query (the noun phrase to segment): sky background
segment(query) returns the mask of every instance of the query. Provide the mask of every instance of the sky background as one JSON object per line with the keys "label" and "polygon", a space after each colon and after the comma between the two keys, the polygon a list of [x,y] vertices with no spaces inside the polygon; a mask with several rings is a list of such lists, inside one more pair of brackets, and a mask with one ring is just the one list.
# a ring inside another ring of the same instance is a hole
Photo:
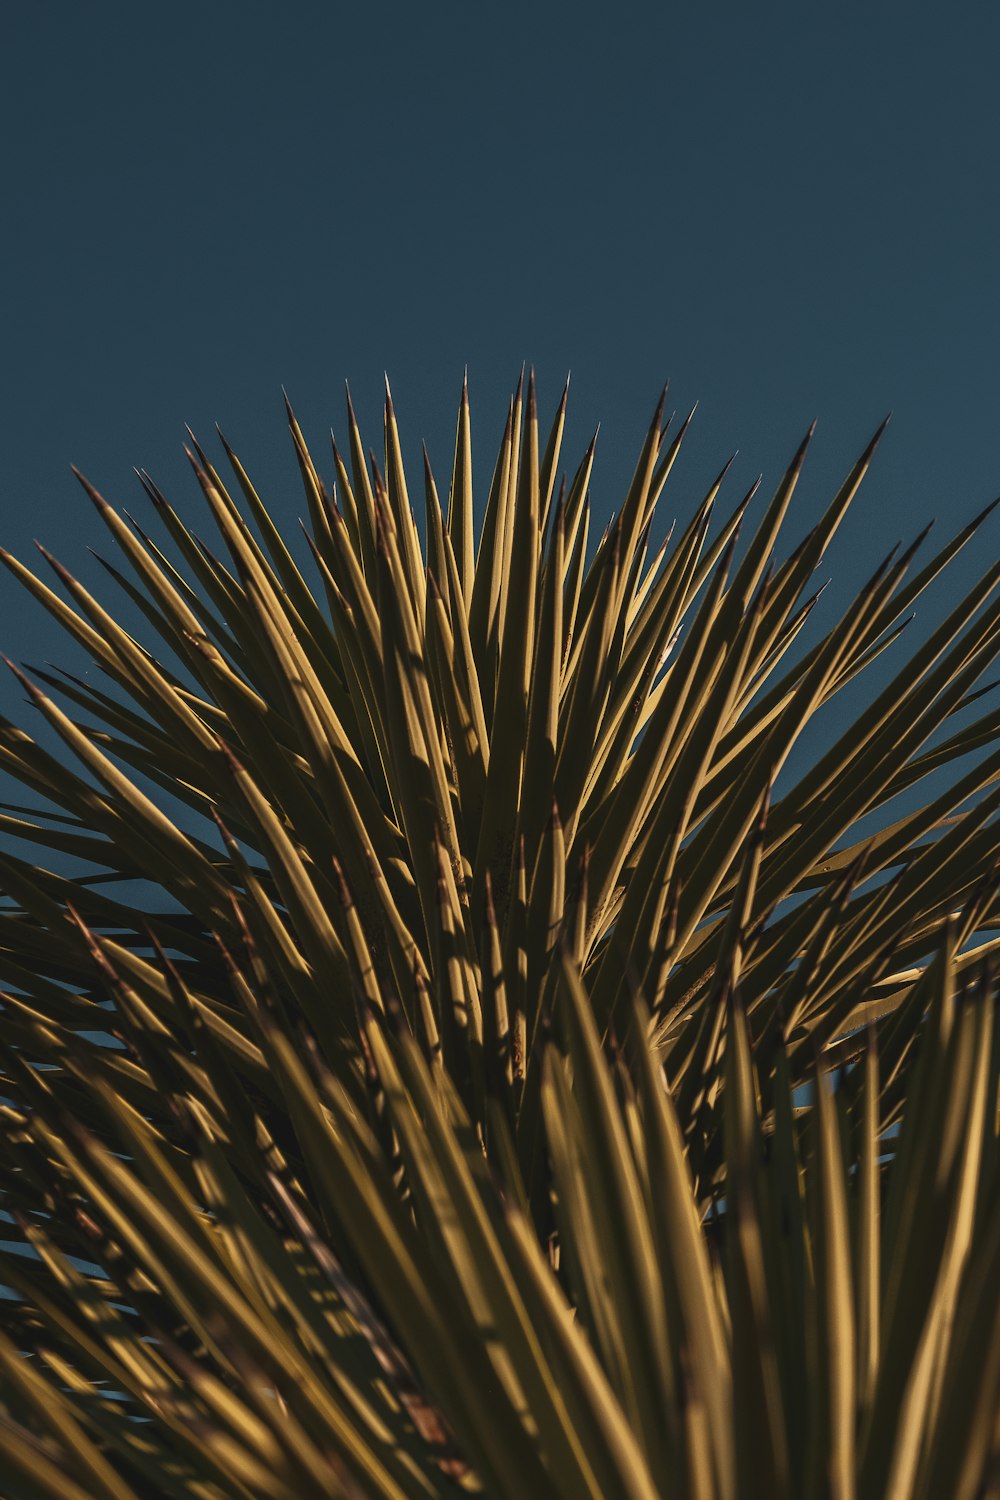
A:
{"label": "sky background", "polygon": [[[958,5],[936,26],[908,6],[826,7],[826,20],[798,7],[616,5],[357,5],[173,0],[167,5],[31,2],[7,14],[0,67],[3,138],[1,544],[28,561],[36,535],[89,584],[102,578],[87,546],[108,550],[106,534],[68,472],[74,461],[110,499],[150,519],[131,466],[147,467],[189,523],[201,527],[200,495],[180,453],[186,421],[207,442],[218,419],[280,522],[293,530],[304,507],[280,401],[284,384],[324,470],[330,424],[343,433],[343,380],[349,377],[368,442],[379,445],[383,370],[389,373],[415,493],[422,437],[445,488],[463,367],[468,363],[480,505],[510,393],[523,360],[536,366],[544,421],[573,371],[564,461],[571,470],[598,420],[603,424],[592,495],[597,523],[619,504],[663,379],[678,409],[701,403],[662,513],[686,517],[725,458],[740,450],[725,492],[731,505],[762,470],[765,501],[811,418],[821,421],[786,546],[811,524],[888,408],[895,414],[873,472],[827,563],[835,582],[820,606],[829,624],[888,547],[938,516],[940,539],[1000,491],[997,336],[1000,319],[997,62],[1000,12]],[[4,573],[0,578],[0,647],[17,661],[75,660],[59,631]],[[1000,539],[997,517],[944,588],[962,590]],[[28,723],[20,688],[2,678],[0,710]]]}

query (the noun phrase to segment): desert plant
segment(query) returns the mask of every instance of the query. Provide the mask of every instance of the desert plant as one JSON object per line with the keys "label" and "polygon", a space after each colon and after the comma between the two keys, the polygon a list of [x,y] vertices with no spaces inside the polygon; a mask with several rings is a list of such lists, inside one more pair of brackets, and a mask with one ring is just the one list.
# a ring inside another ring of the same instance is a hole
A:
{"label": "desert plant", "polygon": [[15,1227],[4,1251],[1,1421],[11,1498],[538,1495],[543,1497],[977,1497],[997,1493],[1000,1382],[997,949],[998,711],[963,717],[1000,642],[997,562],[797,779],[782,769],[807,725],[901,635],[911,605],[986,519],[979,514],[911,578],[917,543],[884,561],[837,622],[807,648],[813,576],[871,461],[879,433],[816,524],[783,562],[775,554],[809,438],[741,547],[748,493],[713,534],[721,474],[683,529],[650,551],[654,513],[681,444],[658,405],[622,506],[590,558],[591,444],[570,482],[558,482],[566,392],[543,447],[532,381],[512,398],[476,546],[469,400],[463,388],[446,515],[425,455],[425,541],[417,533],[389,394],[382,467],[366,454],[349,401],[347,459],[335,445],[327,488],[290,410],[316,583],[310,586],[230,445],[222,443],[240,505],[195,439],[188,455],[228,556],[214,553],[141,474],[176,561],[82,481],[132,573],[105,565],[158,638],[145,647],[47,551],[60,593],[4,552],[4,563],[102,669],[103,687],[65,672],[14,670],[77,769],[4,720],[0,763],[43,807],[4,804],[0,888],[2,1203]]}

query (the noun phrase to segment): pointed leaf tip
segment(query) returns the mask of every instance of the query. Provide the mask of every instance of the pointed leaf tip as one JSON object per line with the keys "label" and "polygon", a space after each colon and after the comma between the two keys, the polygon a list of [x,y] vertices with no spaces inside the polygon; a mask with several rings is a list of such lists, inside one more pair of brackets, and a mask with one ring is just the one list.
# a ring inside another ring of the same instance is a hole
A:
{"label": "pointed leaf tip", "polygon": [[13,661],[4,654],[1,659],[32,698],[37,701],[42,700],[44,696],[41,691]]}
{"label": "pointed leaf tip", "polygon": [[870,461],[886,430],[891,420],[893,413],[889,411],[880,424],[868,445],[862,460],[864,462]]}
{"label": "pointed leaf tip", "polygon": [[83,488],[88,497],[99,510],[111,509],[108,503],[84,475],[76,465],[70,464],[71,471]]}
{"label": "pointed leaf tip", "polygon": [[970,529],[974,529],[984,522],[1000,503],[1000,496],[998,496],[982,509],[970,524]]}

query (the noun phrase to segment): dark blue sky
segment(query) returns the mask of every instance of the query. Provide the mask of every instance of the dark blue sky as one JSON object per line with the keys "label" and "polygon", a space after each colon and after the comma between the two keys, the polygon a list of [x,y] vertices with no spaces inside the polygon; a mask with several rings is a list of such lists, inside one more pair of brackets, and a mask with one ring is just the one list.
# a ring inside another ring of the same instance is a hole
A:
{"label": "dark blue sky", "polygon": [[[448,468],[463,364],[469,363],[479,487],[486,485],[508,393],[524,358],[536,365],[545,416],[573,369],[567,463],[602,420],[594,496],[599,520],[617,504],[662,381],[669,374],[677,407],[702,403],[666,512],[685,514],[731,449],[741,449],[729,491],[732,501],[760,469],[772,484],[813,415],[821,430],[799,506],[806,527],[888,407],[896,415],[860,505],[829,561],[846,590],[892,542],[938,515],[942,534],[1000,491],[997,336],[1000,325],[997,68],[1000,20],[985,7],[954,7],[936,28],[905,6],[826,8],[827,20],[798,7],[690,6],[676,19],[667,5],[355,5],[172,0],[168,5],[32,3],[8,14],[0,70],[4,178],[2,544],[26,558],[36,534],[88,581],[100,575],[84,550],[105,536],[68,472],[75,461],[109,497],[146,514],[131,465],[147,466],[186,516],[200,520],[198,496],[180,455],[184,421],[207,437],[218,418],[277,514],[293,527],[302,506],[279,398],[284,383],[324,464],[329,423],[342,430],[342,379],[349,376],[369,442],[378,445],[382,371],[388,369],[410,464],[426,436],[440,478]],[[60,634],[0,576],[0,647],[16,658],[70,660]],[[2,681],[0,707],[24,720],[19,688]],[[829,590],[827,619],[840,612],[845,593]]]}

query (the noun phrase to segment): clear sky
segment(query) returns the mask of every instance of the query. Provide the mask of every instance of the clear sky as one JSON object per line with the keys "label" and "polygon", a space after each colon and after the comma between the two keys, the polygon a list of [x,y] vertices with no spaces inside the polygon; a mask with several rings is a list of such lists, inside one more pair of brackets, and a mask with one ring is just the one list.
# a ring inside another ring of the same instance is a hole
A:
{"label": "clear sky", "polygon": [[[486,485],[505,404],[523,359],[536,365],[544,416],[572,369],[567,463],[603,421],[593,500],[599,521],[617,504],[664,377],[679,407],[701,404],[666,512],[685,514],[733,448],[732,502],[761,469],[772,485],[813,415],[821,425],[800,505],[804,529],[889,407],[896,414],[861,505],[829,561],[845,590],[896,540],[938,515],[942,535],[1000,491],[998,426],[1000,14],[990,6],[791,6],[626,4],[341,4],[171,0],[166,4],[32,0],[7,12],[0,61],[3,130],[1,543],[26,558],[37,535],[88,582],[100,576],[85,549],[106,539],[67,468],[75,461],[109,497],[147,515],[131,466],[146,466],[188,518],[200,522],[199,499],[179,453],[186,421],[207,438],[218,418],[279,517],[292,527],[303,508],[280,402],[282,383],[325,464],[328,426],[343,427],[343,379],[349,376],[369,442],[378,445],[383,369],[391,378],[407,458],[415,467],[424,436],[442,481],[448,466],[463,365],[469,365],[479,486]],[[0,576],[0,647],[18,660],[70,659],[58,631]],[[26,721],[19,688],[1,680],[0,708]],[[826,619],[839,613],[845,594],[829,589]],[[982,547],[997,546],[996,517]]]}

